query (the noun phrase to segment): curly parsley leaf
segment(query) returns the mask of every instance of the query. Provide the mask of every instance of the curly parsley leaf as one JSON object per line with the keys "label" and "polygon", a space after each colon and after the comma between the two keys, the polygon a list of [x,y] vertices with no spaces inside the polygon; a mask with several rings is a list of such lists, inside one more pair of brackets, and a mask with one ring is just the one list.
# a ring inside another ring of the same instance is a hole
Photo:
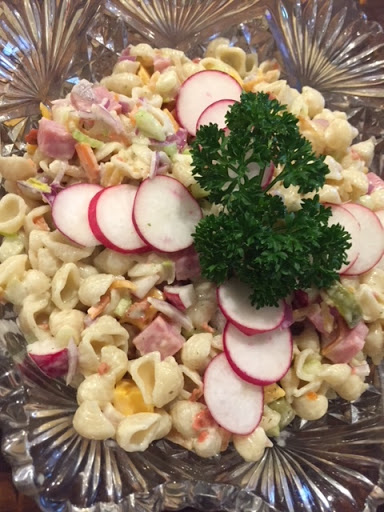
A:
{"label": "curly parsley leaf", "polygon": [[[203,126],[198,132],[192,147],[194,174],[200,186],[209,192],[208,200],[226,207],[217,215],[208,215],[199,222],[194,235],[195,247],[199,254],[202,273],[206,278],[218,284],[234,276],[249,284],[252,290],[251,301],[257,308],[275,305],[295,290],[313,287],[327,288],[338,279],[338,270],[346,260],[346,251],[350,246],[348,233],[339,225],[327,226],[331,210],[321,205],[317,195],[312,199],[304,199],[299,211],[289,212],[280,196],[267,193],[276,181],[282,181],[285,187],[296,185],[301,193],[307,193],[318,189],[323,186],[328,169],[323,158],[314,156],[310,143],[299,134],[297,119],[275,100],[270,100],[266,94],[243,93],[240,102],[232,106],[227,116],[228,135],[216,125]],[[263,173],[272,161],[274,165],[281,164],[283,169],[270,185],[263,189],[262,185]]]}

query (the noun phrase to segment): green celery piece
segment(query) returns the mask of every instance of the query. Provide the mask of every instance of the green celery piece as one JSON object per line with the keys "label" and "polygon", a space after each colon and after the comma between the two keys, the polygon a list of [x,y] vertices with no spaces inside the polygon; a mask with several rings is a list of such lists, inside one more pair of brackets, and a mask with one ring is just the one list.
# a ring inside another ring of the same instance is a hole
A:
{"label": "green celery piece", "polygon": [[159,141],[164,142],[166,138],[163,126],[161,124],[152,114],[140,108],[136,113],[134,117],[136,122],[137,128],[145,135]]}
{"label": "green celery piece", "polygon": [[362,319],[362,310],[355,297],[354,293],[350,291],[339,282],[338,281],[326,291],[327,295],[331,300],[334,306],[346,321],[347,325],[351,328],[355,327]]}
{"label": "green celery piece", "polygon": [[89,145],[91,148],[100,149],[104,144],[104,143],[85,134],[76,128],[72,133],[72,137],[80,143],[84,143]]}
{"label": "green celery piece", "polygon": [[121,318],[126,312],[131,305],[132,304],[132,300],[129,298],[121,298],[114,311],[114,313],[117,317]]}

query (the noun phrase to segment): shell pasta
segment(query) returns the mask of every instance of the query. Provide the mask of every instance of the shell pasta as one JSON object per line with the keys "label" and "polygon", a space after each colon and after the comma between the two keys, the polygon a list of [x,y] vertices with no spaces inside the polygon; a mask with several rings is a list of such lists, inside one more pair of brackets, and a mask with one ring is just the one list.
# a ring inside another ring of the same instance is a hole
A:
{"label": "shell pasta", "polygon": [[[143,43],[124,50],[112,73],[96,85],[82,79],[67,97],[53,102],[50,109],[44,108],[39,126],[38,144],[27,144],[25,156],[0,157],[0,173],[6,193],[0,200],[0,288],[3,302],[13,303],[31,357],[51,378],[62,378],[77,391],[78,407],[72,424],[79,434],[93,440],[114,439],[126,452],[145,451],[153,441],[165,438],[203,457],[216,456],[231,444],[245,461],[258,461],[274,439],[296,417],[312,422],[324,416],[335,397],[354,402],[366,391],[371,361],[378,365],[384,356],[384,266],[382,258],[365,273],[340,276],[341,304],[328,289],[305,289],[284,299],[291,316],[292,356],[286,374],[276,382],[262,384],[264,401],[259,425],[246,435],[228,431],[214,419],[204,397],[204,375],[212,359],[226,351],[223,333],[226,320],[218,304],[216,285],[201,275],[198,257],[192,246],[171,252],[159,251],[141,235],[141,250],[122,250],[102,233],[96,245],[78,245],[59,226],[51,210],[57,194],[73,185],[92,184],[102,189],[127,185],[136,186],[159,175],[177,180],[199,206],[203,216],[218,214],[220,207],[212,203],[195,179],[190,144],[193,138],[181,125],[174,104],[189,77],[210,69],[228,75],[242,91],[269,94],[296,117],[299,131],[329,168],[324,185],[318,192],[320,202],[329,206],[355,203],[372,211],[383,221],[384,185],[375,185],[369,169],[376,145],[374,139],[353,143],[358,133],[343,112],[327,110],[322,93],[306,85],[300,94],[281,78],[278,64],[273,60],[259,63],[257,54],[249,54],[223,37],[210,42],[204,58],[191,60],[183,52],[169,48],[157,49]],[[281,197],[288,212],[299,211],[304,200],[315,194],[300,194],[298,186],[274,182],[269,193]],[[281,164],[272,168],[271,181],[283,171]],[[358,317],[353,325],[346,320],[351,313]],[[69,359],[69,352],[76,361],[75,368]]]}

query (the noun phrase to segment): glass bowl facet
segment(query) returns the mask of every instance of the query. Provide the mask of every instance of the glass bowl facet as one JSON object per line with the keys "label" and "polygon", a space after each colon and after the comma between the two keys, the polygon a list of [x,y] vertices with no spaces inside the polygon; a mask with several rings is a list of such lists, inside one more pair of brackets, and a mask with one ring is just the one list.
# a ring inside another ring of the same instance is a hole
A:
{"label": "glass bowl facet", "polygon": [[[378,504],[384,503],[384,463],[383,368],[372,369],[370,387],[361,399],[351,404],[341,400],[333,402],[326,417],[316,422],[295,421],[258,463],[245,463],[232,449],[217,458],[205,460],[167,441],[159,441],[143,453],[127,454],[112,441],[98,442],[81,438],[72,428],[72,417],[76,408],[75,391],[61,382],[47,379],[25,355],[25,341],[18,328],[16,316],[9,306],[0,306],[0,424],[3,431],[2,451],[12,465],[14,481],[21,492],[34,496],[43,511],[82,512],[156,512],[192,506],[201,511],[284,512],[373,512]],[[157,46],[176,46],[191,55],[200,56],[210,39],[220,34],[250,52],[257,52],[260,60],[276,56],[282,64],[285,77],[293,86],[311,85],[322,91],[331,107],[346,111],[351,121],[359,128],[362,140],[373,135],[377,140],[375,171],[384,174],[384,118],[382,111],[384,100],[384,39],[382,27],[368,21],[354,8],[345,9],[339,0],[274,1],[260,0],[144,0],[2,0],[0,4],[0,140],[2,155],[21,154],[25,148],[24,136],[38,119],[39,106],[67,93],[80,78],[95,80],[110,72],[118,55],[129,44],[144,42]]]}

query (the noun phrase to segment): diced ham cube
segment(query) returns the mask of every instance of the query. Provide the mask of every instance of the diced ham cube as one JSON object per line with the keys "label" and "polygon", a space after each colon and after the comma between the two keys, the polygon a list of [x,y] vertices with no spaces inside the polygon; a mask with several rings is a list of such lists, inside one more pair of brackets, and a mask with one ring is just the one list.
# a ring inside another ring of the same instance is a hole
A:
{"label": "diced ham cube", "polygon": [[156,56],[155,55],[153,65],[154,63],[154,69],[155,71],[159,71],[161,73],[166,69],[171,66],[172,62],[170,58],[168,57],[164,57]]}
{"label": "diced ham cube", "polygon": [[336,340],[323,347],[322,351],[322,355],[329,359],[334,363],[347,363],[359,352],[364,348],[365,338],[367,335],[369,330],[367,326],[364,322],[360,322],[357,326],[352,329],[342,329],[340,334]]}
{"label": "diced ham cube", "polygon": [[72,158],[74,154],[76,141],[73,138],[71,134],[67,132],[64,126],[54,121],[44,118],[39,121],[39,127],[37,137],[38,146],[42,153],[52,158],[63,160],[68,160]]}
{"label": "diced ham cube", "polygon": [[161,358],[162,360],[169,356],[173,355],[180,350],[185,341],[184,338],[176,327],[164,320],[161,316],[157,316],[148,327],[147,327],[138,335],[133,339],[133,343],[142,355],[156,351],[160,352]]}

